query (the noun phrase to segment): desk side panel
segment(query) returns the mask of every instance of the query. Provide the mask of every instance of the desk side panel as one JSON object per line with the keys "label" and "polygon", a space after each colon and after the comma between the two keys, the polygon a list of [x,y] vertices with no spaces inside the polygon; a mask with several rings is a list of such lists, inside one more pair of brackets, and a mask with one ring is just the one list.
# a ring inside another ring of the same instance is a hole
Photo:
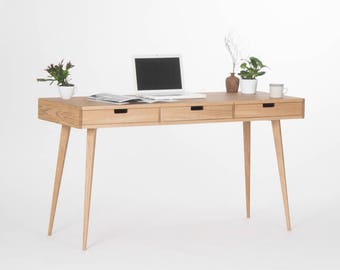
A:
{"label": "desk side panel", "polygon": [[39,119],[57,123],[68,126],[76,128],[82,128],[82,110],[78,107],[67,105],[57,102],[50,101],[42,99],[39,99],[38,104],[38,117]]}

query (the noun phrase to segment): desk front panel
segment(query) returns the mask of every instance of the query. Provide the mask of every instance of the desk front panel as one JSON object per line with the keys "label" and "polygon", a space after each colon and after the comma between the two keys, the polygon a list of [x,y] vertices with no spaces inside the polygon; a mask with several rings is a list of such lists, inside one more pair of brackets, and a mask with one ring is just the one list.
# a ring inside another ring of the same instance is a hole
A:
{"label": "desk front panel", "polygon": [[278,99],[274,99],[269,97],[268,93],[259,92],[255,95],[247,95],[238,93],[230,94],[220,92],[207,93],[207,99],[183,100],[167,103],[119,105],[91,101],[84,97],[75,97],[69,100],[63,100],[59,98],[43,98],[39,99],[39,106],[38,115],[40,119],[57,123],[77,128],[95,128],[121,126],[177,124],[217,122],[240,121],[271,120],[304,118],[304,98],[286,97]]}
{"label": "desk front panel", "polygon": [[281,117],[303,117],[304,111],[304,102],[288,102],[284,103],[276,102],[260,102],[262,103],[242,104],[235,104],[235,119],[250,118],[260,118]]}
{"label": "desk front panel", "polygon": [[192,105],[193,106],[173,107],[167,107],[161,108],[160,113],[160,118],[161,122],[181,121],[204,120],[212,120],[229,119],[233,119],[233,105],[218,105],[214,106]]}
{"label": "desk front panel", "polygon": [[117,124],[142,123],[157,123],[159,120],[159,108],[129,108],[127,105],[126,107],[108,110],[103,110],[83,111],[82,120],[82,126],[103,125]]}

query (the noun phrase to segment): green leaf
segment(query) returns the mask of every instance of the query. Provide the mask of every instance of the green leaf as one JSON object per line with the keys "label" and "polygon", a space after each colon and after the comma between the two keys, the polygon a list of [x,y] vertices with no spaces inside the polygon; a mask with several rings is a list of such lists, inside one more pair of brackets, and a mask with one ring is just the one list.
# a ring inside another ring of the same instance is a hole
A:
{"label": "green leaf", "polygon": [[54,81],[54,79],[52,79],[46,78],[48,79],[42,78],[37,78],[38,83],[39,82],[48,81]]}
{"label": "green leaf", "polygon": [[255,57],[251,57],[249,58],[250,60],[250,64],[255,68],[259,67],[258,66],[258,62],[256,58]]}
{"label": "green leaf", "polygon": [[40,82],[43,81],[50,81],[50,85],[51,84],[55,81],[57,82],[57,85],[61,86],[65,86],[74,85],[69,83],[68,84],[69,71],[70,68],[74,67],[74,66],[70,61],[66,64],[64,69],[63,59],[57,65],[51,64],[44,70],[49,74],[47,79],[43,78],[39,78],[36,80]]}
{"label": "green leaf", "polygon": [[241,69],[246,69],[247,67],[247,63],[242,63],[240,66]]}
{"label": "green leaf", "polygon": [[246,59],[245,62],[240,65],[241,70],[238,75],[239,75],[244,79],[255,79],[256,77],[264,75],[266,73],[265,72],[260,70],[263,70],[261,69],[267,66],[263,65],[262,61],[255,57],[249,57],[249,59]]}
{"label": "green leaf", "polygon": [[237,74],[243,78],[245,78],[245,77],[247,74],[247,72],[243,70],[241,71]]}
{"label": "green leaf", "polygon": [[66,69],[68,70],[74,67],[74,65],[69,61],[66,65]]}

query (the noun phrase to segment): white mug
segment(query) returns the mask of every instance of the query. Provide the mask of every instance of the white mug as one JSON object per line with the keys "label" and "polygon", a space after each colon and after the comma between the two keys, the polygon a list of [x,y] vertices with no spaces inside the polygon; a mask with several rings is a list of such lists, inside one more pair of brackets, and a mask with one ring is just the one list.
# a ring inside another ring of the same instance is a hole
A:
{"label": "white mug", "polygon": [[282,98],[284,94],[286,94],[288,90],[288,89],[284,87],[284,84],[269,84],[269,90],[271,99],[272,98]]}

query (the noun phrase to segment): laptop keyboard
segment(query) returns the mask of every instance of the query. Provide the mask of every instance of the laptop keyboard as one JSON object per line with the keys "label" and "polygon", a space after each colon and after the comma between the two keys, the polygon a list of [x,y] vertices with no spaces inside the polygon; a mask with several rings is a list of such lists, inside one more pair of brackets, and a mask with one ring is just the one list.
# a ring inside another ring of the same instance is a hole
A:
{"label": "laptop keyboard", "polygon": [[186,93],[186,94],[168,95],[143,95],[144,97],[157,100],[168,100],[185,99],[197,99],[206,98],[206,94],[198,93]]}

